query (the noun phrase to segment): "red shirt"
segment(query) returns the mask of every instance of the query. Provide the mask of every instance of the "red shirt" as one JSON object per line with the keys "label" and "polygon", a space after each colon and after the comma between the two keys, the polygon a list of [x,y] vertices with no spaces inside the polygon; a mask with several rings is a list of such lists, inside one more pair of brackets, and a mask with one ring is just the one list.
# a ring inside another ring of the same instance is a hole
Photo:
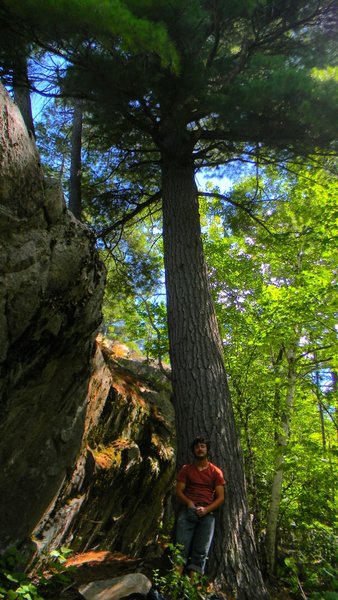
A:
{"label": "red shirt", "polygon": [[177,481],[185,483],[184,495],[193,501],[196,506],[210,505],[214,499],[215,486],[224,485],[225,483],[224,477],[221,469],[209,462],[207,467],[200,471],[195,464],[187,464],[182,467],[177,476]]}

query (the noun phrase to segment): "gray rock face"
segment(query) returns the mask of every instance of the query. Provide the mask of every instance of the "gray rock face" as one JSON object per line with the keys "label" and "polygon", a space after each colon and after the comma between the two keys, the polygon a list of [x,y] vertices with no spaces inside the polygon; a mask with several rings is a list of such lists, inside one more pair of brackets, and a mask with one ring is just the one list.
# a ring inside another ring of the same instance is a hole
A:
{"label": "gray rock face", "polygon": [[37,151],[28,134],[21,115],[16,106],[11,102],[5,89],[0,84],[0,170],[1,174],[0,183],[0,193],[2,213],[8,211],[9,219],[18,219],[27,218],[37,213],[43,204],[43,179]]}
{"label": "gray rock face", "polygon": [[0,468],[0,551],[11,545],[19,544],[30,534],[58,492],[68,472],[72,468],[81,447],[86,410],[88,378],[90,374],[94,337],[99,323],[105,273],[94,247],[92,236],[66,209],[61,191],[55,184],[44,180],[35,147],[26,130],[21,115],[2,87],[0,93]]}

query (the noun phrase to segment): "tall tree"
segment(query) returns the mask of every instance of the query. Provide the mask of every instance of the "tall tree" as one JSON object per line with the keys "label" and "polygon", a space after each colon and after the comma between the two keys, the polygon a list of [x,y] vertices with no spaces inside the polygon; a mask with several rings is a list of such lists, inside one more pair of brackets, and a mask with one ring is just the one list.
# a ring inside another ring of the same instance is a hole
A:
{"label": "tall tree", "polygon": [[[288,153],[309,151],[314,148],[329,148],[333,137],[335,85],[331,79],[320,80],[315,77],[314,67],[325,68],[334,27],[333,3],[328,0],[251,1],[223,0],[156,1],[96,3],[90,2],[52,3],[35,0],[17,2],[14,8],[5,0],[8,10],[18,11],[21,17],[43,23],[42,15],[48,10],[48,22],[57,22],[61,44],[50,46],[70,64],[63,86],[63,93],[83,98],[110,145],[130,149],[134,158],[134,170],[155,163],[159,166],[163,216],[163,231],[170,351],[176,419],[179,464],[188,460],[190,440],[198,432],[203,431],[212,438],[214,460],[223,467],[228,483],[227,497],[215,538],[211,571],[218,581],[234,591],[239,599],[265,598],[266,593],[259,570],[250,519],[246,503],[243,467],[223,361],[222,347],[210,291],[201,238],[195,171],[204,165],[222,165],[246,152],[264,154],[269,146]],[[127,17],[130,33],[131,25],[142,26],[144,35],[133,40],[126,25],[120,32],[112,25],[121,15]],[[165,39],[163,24],[175,47],[164,56]],[[151,27],[164,35],[150,37]],[[71,38],[71,44],[65,42],[67,33]]]}

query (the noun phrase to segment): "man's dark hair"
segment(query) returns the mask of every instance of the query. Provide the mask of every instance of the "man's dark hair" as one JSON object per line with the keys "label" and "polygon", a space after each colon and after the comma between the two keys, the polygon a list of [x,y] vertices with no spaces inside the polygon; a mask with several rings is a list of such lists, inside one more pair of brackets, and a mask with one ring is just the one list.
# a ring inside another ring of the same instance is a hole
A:
{"label": "man's dark hair", "polygon": [[193,441],[191,445],[191,449],[194,454],[194,449],[197,444],[202,443],[206,445],[207,447],[208,453],[210,449],[210,441],[204,436],[197,436]]}

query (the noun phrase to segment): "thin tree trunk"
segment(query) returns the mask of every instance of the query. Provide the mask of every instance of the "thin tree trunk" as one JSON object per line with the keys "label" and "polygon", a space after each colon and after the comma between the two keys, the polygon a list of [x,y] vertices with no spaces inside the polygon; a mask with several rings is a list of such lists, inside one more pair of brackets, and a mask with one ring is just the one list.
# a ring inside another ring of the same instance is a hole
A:
{"label": "thin tree trunk", "polygon": [[259,600],[267,597],[258,562],[251,522],[247,507],[243,463],[236,430],[224,365],[220,336],[210,292],[201,238],[198,204],[194,175],[194,168],[191,151],[183,152],[184,143],[174,144],[176,155],[162,155],[162,166],[163,230],[168,319],[173,392],[176,415],[176,427],[179,465],[191,460],[190,444],[195,435],[203,432],[211,439],[212,458],[224,471],[227,482],[225,505],[219,513],[209,571],[218,584],[225,586],[241,600]]}
{"label": "thin tree trunk", "polygon": [[[319,414],[321,430],[322,440],[322,446],[324,451],[326,451],[326,439],[325,430],[324,417],[323,404],[321,400],[320,378],[320,374],[318,370],[316,370],[315,375],[316,391],[316,395],[317,397]],[[315,354],[315,358],[317,361],[317,357]]]}
{"label": "thin tree trunk", "polygon": [[13,85],[14,99],[21,113],[28,132],[35,138],[36,137],[32,111],[29,83],[27,62],[25,56],[20,56],[17,60],[13,70]]}
{"label": "thin tree trunk", "polygon": [[293,349],[286,352],[288,363],[287,390],[284,408],[281,412],[280,419],[280,423],[276,425],[278,430],[282,431],[276,435],[276,453],[274,474],[271,491],[269,510],[267,522],[266,543],[266,547],[267,569],[270,579],[276,574],[277,542],[278,519],[282,494],[282,489],[285,455],[286,448],[289,442],[290,434],[290,422],[294,399],[296,384],[295,356]]}
{"label": "thin tree trunk", "polygon": [[71,150],[71,164],[70,173],[69,196],[69,209],[79,221],[81,220],[82,208],[81,177],[82,159],[81,161],[82,139],[82,119],[83,119],[81,103],[79,101],[75,101],[72,127]]}

